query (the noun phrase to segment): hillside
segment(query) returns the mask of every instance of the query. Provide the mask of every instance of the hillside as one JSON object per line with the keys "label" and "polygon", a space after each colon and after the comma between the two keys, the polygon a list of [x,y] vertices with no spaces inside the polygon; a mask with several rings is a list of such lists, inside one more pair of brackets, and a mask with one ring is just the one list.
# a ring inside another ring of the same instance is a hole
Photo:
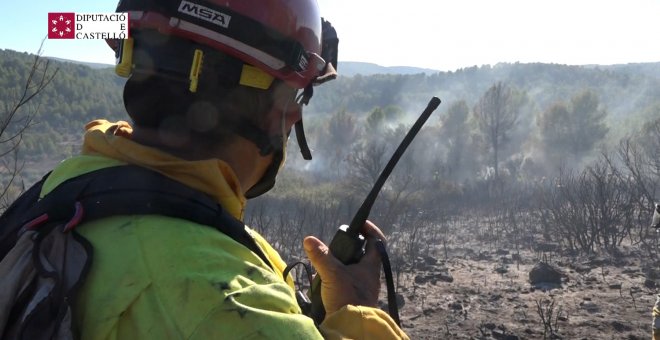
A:
{"label": "hillside", "polygon": [[341,75],[351,77],[360,74],[358,75],[366,76],[378,74],[401,74],[405,75],[422,73],[426,74],[430,74],[438,72],[437,70],[405,66],[395,66],[387,67],[371,63],[361,62],[340,61],[338,69]]}
{"label": "hillside", "polygon": [[557,101],[565,101],[573,94],[582,89],[591,89],[597,93],[603,105],[610,113],[612,119],[618,120],[631,115],[635,115],[646,108],[660,96],[660,69],[659,64],[648,64],[643,68],[638,63],[635,67],[626,65],[603,67],[592,67],[546,64],[500,64],[493,66],[472,67],[451,72],[439,72],[428,75],[423,74],[405,75],[399,74],[345,77],[340,77],[339,81],[328,84],[328,88],[318,92],[320,100],[314,102],[314,109],[324,113],[338,105],[353,111],[369,110],[376,106],[396,105],[406,108],[433,95],[439,96],[446,103],[463,99],[473,104],[493,83],[500,81],[506,82],[527,93],[540,110]]}
{"label": "hillside", "polygon": [[47,59],[49,59],[60,62],[65,63],[70,63],[74,64],[87,66],[93,69],[105,69],[114,67],[114,65],[108,64],[99,63],[87,62],[72,60],[54,57],[50,57],[46,56]]}
{"label": "hillside", "polygon": [[[339,67],[343,76],[353,76],[358,74],[362,75],[385,74],[411,74],[426,73],[428,74],[438,72],[437,70],[428,69],[406,66],[395,66],[391,67],[383,66],[371,63],[346,61],[339,61]],[[96,63],[84,62],[52,57],[47,58],[57,61],[66,62],[88,66],[95,69],[100,69],[113,67],[113,65]]]}
{"label": "hillside", "polygon": [[[567,102],[580,91],[589,90],[595,93],[602,109],[607,112],[606,122],[612,127],[610,138],[614,141],[632,131],[656,115],[660,96],[660,63],[585,67],[550,64],[500,64],[493,66],[472,67],[449,72],[441,72],[412,68],[383,68],[373,64],[348,62],[340,64],[340,69],[353,76],[340,75],[338,79],[319,88],[306,112],[309,130],[313,131],[323,126],[334,113],[347,112],[361,125],[375,108],[394,107],[404,112],[400,122],[407,123],[432,95],[444,100],[439,112],[444,112],[453,103],[463,99],[470,109],[490,86],[501,81],[526,94],[528,101],[520,120],[529,127],[520,126],[533,134],[535,115],[558,102]],[[40,106],[35,112],[34,123],[24,141],[23,155],[29,159],[43,159],[58,160],[76,152],[80,133],[85,122],[102,117],[113,120],[126,119],[121,96],[124,79],[116,76],[111,68],[92,68],[87,65],[51,60],[51,66],[60,69],[53,82],[32,104]],[[11,103],[12,94],[17,92],[25,81],[27,67],[33,59],[29,54],[0,49],[0,103]],[[310,137],[313,143],[316,138],[313,133]]]}

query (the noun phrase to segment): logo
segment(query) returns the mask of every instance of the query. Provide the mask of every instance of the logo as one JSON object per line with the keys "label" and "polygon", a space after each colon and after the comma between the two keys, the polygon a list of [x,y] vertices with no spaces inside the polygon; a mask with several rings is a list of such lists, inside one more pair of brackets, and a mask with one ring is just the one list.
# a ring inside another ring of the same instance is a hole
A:
{"label": "logo", "polygon": [[309,62],[306,56],[301,54],[298,65],[299,69],[300,70],[302,71],[307,69]]}
{"label": "logo", "polygon": [[48,39],[75,39],[75,13],[48,13]]}
{"label": "logo", "polygon": [[184,0],[180,3],[178,10],[180,12],[197,18],[214,24],[220,26],[224,28],[228,28],[231,16],[207,7]]}
{"label": "logo", "polygon": [[103,39],[127,39],[129,36],[129,17],[128,13],[48,13],[48,39],[84,39],[88,40]]}

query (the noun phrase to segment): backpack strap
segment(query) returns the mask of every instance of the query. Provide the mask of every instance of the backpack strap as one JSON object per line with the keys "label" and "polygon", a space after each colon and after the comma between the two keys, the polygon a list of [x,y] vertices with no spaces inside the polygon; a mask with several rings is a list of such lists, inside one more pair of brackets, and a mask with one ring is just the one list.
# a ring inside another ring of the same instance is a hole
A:
{"label": "backpack strap", "polygon": [[76,332],[71,321],[71,307],[79,287],[83,284],[92,261],[93,250],[91,244],[73,229],[79,224],[107,217],[123,215],[159,215],[182,219],[204,225],[212,226],[257,254],[267,265],[273,268],[271,263],[247,231],[244,224],[232,216],[210,197],[201,192],[149,169],[130,165],[100,169],[65,181],[39,201],[45,177],[15,201],[0,218],[0,275],[0,287],[11,290],[0,294],[0,338],[27,339],[74,338]]}
{"label": "backpack strap", "polygon": [[35,228],[42,223],[55,220],[66,220],[64,231],[72,229],[79,224],[102,218],[121,215],[159,215],[186,220],[196,223],[213,227],[249,249],[256,254],[272,269],[272,264],[245,228],[244,223],[233,217],[214,200],[207,195],[152,170],[134,165],[122,165],[97,170],[68,180],[58,186],[30,209],[20,224],[27,229]]}
{"label": "backpack strap", "polygon": [[46,179],[50,175],[50,171],[40,180],[22,194],[4,211],[0,217],[0,260],[4,258],[14,246],[18,239],[19,230],[22,226],[21,222],[26,211],[30,209],[39,199],[42,186]]}

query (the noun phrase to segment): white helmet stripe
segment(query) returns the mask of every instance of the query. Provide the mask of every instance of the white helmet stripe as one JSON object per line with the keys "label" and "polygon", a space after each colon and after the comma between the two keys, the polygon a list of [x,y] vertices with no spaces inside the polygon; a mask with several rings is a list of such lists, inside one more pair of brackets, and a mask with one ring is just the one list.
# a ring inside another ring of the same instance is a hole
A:
{"label": "white helmet stripe", "polygon": [[272,69],[279,70],[286,66],[285,62],[270,55],[260,50],[227,36],[181,19],[171,18],[170,23],[174,27],[200,35],[231,47],[256,59]]}

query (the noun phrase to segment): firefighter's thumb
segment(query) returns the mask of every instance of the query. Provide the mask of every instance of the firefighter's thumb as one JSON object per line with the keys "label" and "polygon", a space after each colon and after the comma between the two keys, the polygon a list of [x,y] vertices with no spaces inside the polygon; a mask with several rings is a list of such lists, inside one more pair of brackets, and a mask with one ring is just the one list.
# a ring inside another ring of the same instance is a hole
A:
{"label": "firefighter's thumb", "polygon": [[304,239],[303,244],[306,253],[312,264],[316,269],[319,274],[324,281],[331,280],[329,281],[334,281],[333,273],[336,273],[337,266],[342,266],[341,262],[331,254],[328,247],[321,241],[315,237],[309,236]]}

